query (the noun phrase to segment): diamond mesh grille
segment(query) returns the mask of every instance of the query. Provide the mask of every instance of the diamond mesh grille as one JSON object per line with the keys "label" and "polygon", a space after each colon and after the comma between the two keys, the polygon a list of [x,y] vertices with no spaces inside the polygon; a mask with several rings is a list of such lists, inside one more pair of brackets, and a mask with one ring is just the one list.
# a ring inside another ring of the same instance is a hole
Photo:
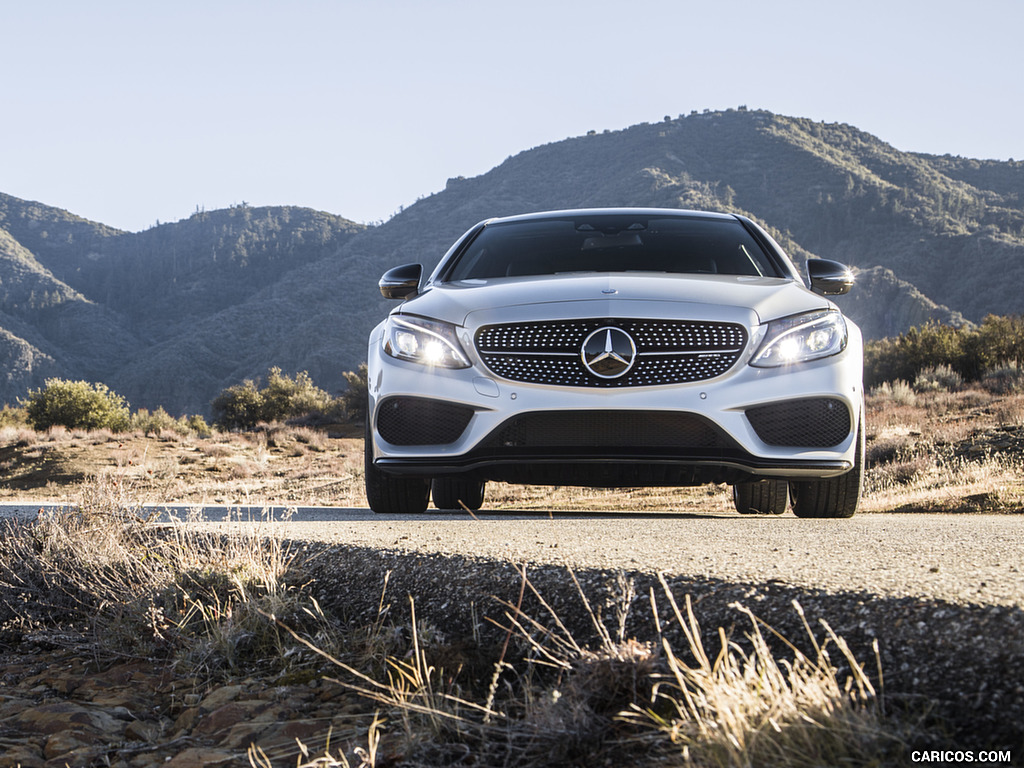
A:
{"label": "diamond mesh grille", "polygon": [[[746,330],[741,324],[689,321],[616,319],[583,319],[577,320],[483,326],[476,334],[476,347],[487,367],[497,375],[511,380],[552,385],[590,387],[616,387],[649,386],[700,381],[722,375],[735,364],[746,345],[748,337]],[[632,337],[636,345],[637,359],[631,369],[621,378],[605,379],[592,375],[583,364],[581,353],[584,342],[591,333],[606,326],[620,328]]]}
{"label": "diamond mesh grille", "polygon": [[836,446],[849,436],[852,427],[849,409],[843,401],[831,398],[816,398],[778,403],[747,409],[746,415],[757,435],[765,443],[773,446],[820,448]]}
{"label": "diamond mesh grille", "polygon": [[392,397],[382,402],[377,411],[377,431],[381,438],[394,445],[444,445],[456,442],[467,427],[473,413],[473,408],[447,402],[415,397]]}

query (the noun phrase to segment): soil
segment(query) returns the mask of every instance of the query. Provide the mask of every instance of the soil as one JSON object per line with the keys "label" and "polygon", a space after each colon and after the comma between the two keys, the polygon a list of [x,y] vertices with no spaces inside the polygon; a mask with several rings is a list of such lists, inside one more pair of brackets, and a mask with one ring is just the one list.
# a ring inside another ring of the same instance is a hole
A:
{"label": "soil", "polygon": [[[26,428],[0,426],[0,502],[72,502],[84,484],[102,476],[123,484],[145,503],[364,507],[362,426],[337,424],[318,429],[280,425],[266,426],[253,433],[215,433],[211,436],[67,431],[59,428],[40,435]],[[917,395],[911,404],[869,395],[866,412],[868,469],[861,511],[1024,512],[1024,484],[1021,479],[1024,462],[1024,394],[999,396],[973,389],[957,393],[936,392]],[[488,509],[621,509],[625,498],[634,510],[732,510],[731,489],[727,486],[615,490],[510,486],[492,482],[487,491]]]}

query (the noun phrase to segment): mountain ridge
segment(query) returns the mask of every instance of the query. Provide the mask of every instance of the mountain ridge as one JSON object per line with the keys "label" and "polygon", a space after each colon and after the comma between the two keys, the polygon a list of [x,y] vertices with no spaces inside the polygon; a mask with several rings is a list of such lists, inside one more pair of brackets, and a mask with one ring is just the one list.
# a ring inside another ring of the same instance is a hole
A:
{"label": "mountain ridge", "polygon": [[[367,333],[390,308],[375,289],[378,276],[390,266],[416,261],[431,269],[455,238],[480,219],[554,208],[628,206],[711,209],[746,214],[765,226],[799,264],[813,257],[837,258],[857,268],[861,285],[840,302],[870,337],[890,335],[930,320],[958,324],[1021,311],[1014,278],[1024,267],[1024,164],[904,153],[855,127],[741,109],[696,114],[553,142],[520,152],[478,177],[449,179],[444,190],[423,198],[379,226],[360,225],[330,213],[286,206],[198,211],[188,219],[129,234],[44,205],[0,194],[0,330],[0,360],[9,364],[7,382],[0,381],[0,397],[11,403],[49,375],[104,381],[138,407],[162,406],[173,412],[208,412],[209,401],[225,387],[263,374],[275,364],[286,371],[307,370],[319,385],[334,392],[344,385],[341,373],[364,361]],[[41,288],[43,300],[25,310],[24,293],[29,284]]]}

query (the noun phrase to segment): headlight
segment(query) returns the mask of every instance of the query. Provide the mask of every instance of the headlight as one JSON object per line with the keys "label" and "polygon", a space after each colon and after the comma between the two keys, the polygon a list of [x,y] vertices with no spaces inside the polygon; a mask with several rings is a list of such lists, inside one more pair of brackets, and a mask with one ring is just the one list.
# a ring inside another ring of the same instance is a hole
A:
{"label": "headlight", "polygon": [[390,356],[426,365],[455,369],[471,367],[457,339],[454,325],[408,316],[392,316],[387,319],[383,340],[385,352]]}
{"label": "headlight", "polygon": [[769,322],[766,336],[749,364],[758,367],[776,367],[828,357],[842,352],[846,347],[848,336],[845,320],[838,311],[826,310],[784,318]]}

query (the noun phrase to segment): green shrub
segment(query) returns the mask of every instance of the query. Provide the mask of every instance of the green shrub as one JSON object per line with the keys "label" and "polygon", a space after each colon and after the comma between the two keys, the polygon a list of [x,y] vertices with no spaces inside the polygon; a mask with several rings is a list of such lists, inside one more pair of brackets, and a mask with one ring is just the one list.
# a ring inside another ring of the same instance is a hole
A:
{"label": "green shrub", "polygon": [[196,414],[186,417],[186,423],[190,431],[199,437],[203,438],[207,438],[211,436],[213,432],[212,428],[208,425],[206,421],[201,415]]}
{"label": "green shrub", "polygon": [[897,380],[914,381],[920,372],[931,367],[946,366],[969,378],[975,378],[978,373],[978,365],[969,344],[966,340],[971,331],[930,322],[927,326],[911,328],[908,332],[897,337],[884,339],[867,344],[865,350],[865,383],[868,387]]}
{"label": "green shrub", "polygon": [[241,384],[228,387],[211,403],[215,424],[225,429],[238,430],[252,430],[261,422],[268,423],[302,419],[312,422],[319,420],[329,421],[334,413],[339,410],[337,402],[325,391],[315,386],[307,371],[299,372],[294,378],[282,373],[280,368],[274,367],[269,370],[267,386],[261,388],[258,381],[246,380]]}
{"label": "green shrub", "polygon": [[140,431],[147,435],[154,435],[158,436],[163,432],[175,432],[183,434],[180,430],[181,425],[160,406],[152,414],[145,408],[138,409],[131,417],[131,430]]}
{"label": "green shrub", "polygon": [[357,371],[344,372],[343,375],[349,387],[340,397],[344,419],[353,422],[363,422],[366,417],[368,390],[368,371],[366,362],[359,365]]}
{"label": "green shrub", "polygon": [[253,429],[262,419],[263,396],[254,381],[247,379],[242,384],[229,387],[222,391],[213,401],[211,406],[216,424],[225,429],[246,430]]}
{"label": "green shrub", "polygon": [[30,391],[27,399],[22,404],[26,411],[28,423],[38,431],[44,431],[54,426],[63,426],[69,429],[84,429],[88,430],[107,429],[117,432],[125,431],[130,428],[130,411],[125,399],[112,391],[105,384],[80,381],[70,381],[53,378],[46,381],[42,389]]}
{"label": "green shrub", "polygon": [[1009,366],[1024,368],[1024,316],[1002,316],[988,315],[975,333],[976,354],[980,373],[989,370]]}
{"label": "green shrub", "polygon": [[209,437],[213,432],[201,415],[172,417],[163,407],[159,407],[152,413],[141,407],[131,416],[130,429],[157,436],[173,433],[181,436],[194,435],[201,437]]}
{"label": "green shrub", "polygon": [[28,423],[26,410],[22,407],[15,407],[5,404],[0,411],[0,427],[26,427]]}
{"label": "green shrub", "polygon": [[280,368],[274,367],[269,371],[267,387],[260,392],[263,398],[261,420],[266,422],[281,421],[314,413],[325,413],[331,408],[332,398],[327,392],[315,386],[307,371],[298,372],[294,379],[282,373]]}
{"label": "green shrub", "polygon": [[870,387],[900,379],[916,382],[918,376],[931,369],[945,368],[960,376],[963,381],[980,381],[988,372],[1012,364],[1024,369],[1024,316],[990,316],[978,327],[959,328],[933,323],[911,329],[897,337],[868,342],[865,347],[865,384]]}

